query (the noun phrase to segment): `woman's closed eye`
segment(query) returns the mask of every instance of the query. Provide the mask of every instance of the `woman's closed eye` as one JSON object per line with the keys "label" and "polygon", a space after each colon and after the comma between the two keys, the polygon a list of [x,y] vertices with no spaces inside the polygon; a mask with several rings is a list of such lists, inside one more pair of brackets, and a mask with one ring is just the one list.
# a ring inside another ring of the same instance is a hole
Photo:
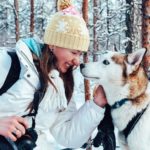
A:
{"label": "woman's closed eye", "polygon": [[82,52],[78,51],[72,51],[72,54],[75,55],[81,56],[82,54]]}

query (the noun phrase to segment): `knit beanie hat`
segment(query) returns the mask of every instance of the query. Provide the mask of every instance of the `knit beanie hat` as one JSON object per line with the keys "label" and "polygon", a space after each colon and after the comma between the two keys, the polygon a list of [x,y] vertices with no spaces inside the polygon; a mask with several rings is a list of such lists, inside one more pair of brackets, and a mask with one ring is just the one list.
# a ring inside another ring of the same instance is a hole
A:
{"label": "knit beanie hat", "polygon": [[87,28],[86,24],[84,20],[77,10],[72,5],[70,0],[58,0],[58,4],[57,6],[59,11],[54,14],[49,23],[45,31],[44,38],[44,43],[50,45],[52,45],[60,47],[65,48],[82,51],[86,52],[88,50],[89,44],[89,32]]}

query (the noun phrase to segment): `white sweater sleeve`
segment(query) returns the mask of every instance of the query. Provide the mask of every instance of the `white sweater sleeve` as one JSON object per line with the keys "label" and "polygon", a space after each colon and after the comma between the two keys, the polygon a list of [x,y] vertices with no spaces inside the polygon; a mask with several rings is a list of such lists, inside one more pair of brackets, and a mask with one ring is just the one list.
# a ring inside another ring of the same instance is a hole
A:
{"label": "white sweater sleeve", "polygon": [[95,104],[91,99],[90,101],[88,101],[78,110],[76,109],[76,105],[74,101],[71,101],[69,104],[67,109],[59,114],[58,117],[53,125],[50,129],[52,134],[58,143],[66,147],[71,148],[78,148],[82,146],[89,138],[94,130],[103,118],[105,109],[101,108]]}

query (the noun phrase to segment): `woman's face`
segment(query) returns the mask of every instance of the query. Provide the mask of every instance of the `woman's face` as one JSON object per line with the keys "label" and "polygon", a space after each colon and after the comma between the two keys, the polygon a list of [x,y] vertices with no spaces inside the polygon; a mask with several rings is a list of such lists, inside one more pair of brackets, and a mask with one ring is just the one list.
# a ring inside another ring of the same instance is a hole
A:
{"label": "woman's face", "polygon": [[79,66],[80,62],[80,57],[82,53],[83,52],[81,52],[77,50],[73,50],[59,47],[54,47],[53,52],[53,53],[57,59],[57,64],[56,64],[58,68],[58,70],[62,73],[66,73],[69,68],[71,67],[75,67]]}

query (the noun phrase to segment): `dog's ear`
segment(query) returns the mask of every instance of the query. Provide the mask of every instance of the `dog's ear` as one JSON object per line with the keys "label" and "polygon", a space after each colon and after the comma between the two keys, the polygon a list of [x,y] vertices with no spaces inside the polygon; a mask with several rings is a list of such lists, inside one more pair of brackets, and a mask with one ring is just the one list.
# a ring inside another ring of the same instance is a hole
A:
{"label": "dog's ear", "polygon": [[127,70],[127,73],[128,75],[132,73],[138,69],[140,64],[141,64],[142,61],[144,57],[145,53],[146,55],[146,50],[147,49],[144,48],[140,49],[132,53],[127,55],[127,59],[125,61],[126,66]]}

